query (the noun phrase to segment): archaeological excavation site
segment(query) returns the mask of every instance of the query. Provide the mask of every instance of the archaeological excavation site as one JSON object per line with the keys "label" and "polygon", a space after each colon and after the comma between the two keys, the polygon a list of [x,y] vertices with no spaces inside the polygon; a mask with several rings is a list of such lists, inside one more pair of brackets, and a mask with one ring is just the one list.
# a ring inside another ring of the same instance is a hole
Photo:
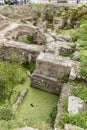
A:
{"label": "archaeological excavation site", "polygon": [[0,130],[87,130],[87,5],[83,4],[73,5],[65,5],[61,4],[57,5],[53,4],[31,4],[27,5],[9,5],[0,7]]}

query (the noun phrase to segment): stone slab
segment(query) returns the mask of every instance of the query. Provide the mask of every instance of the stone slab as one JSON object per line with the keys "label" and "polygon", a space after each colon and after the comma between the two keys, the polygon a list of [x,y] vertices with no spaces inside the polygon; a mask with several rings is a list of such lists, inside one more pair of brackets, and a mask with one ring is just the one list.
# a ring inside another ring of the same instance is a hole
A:
{"label": "stone slab", "polygon": [[68,101],[68,110],[69,114],[76,115],[74,114],[78,114],[85,111],[86,110],[86,106],[84,102],[84,101],[77,97],[73,96],[69,96]]}

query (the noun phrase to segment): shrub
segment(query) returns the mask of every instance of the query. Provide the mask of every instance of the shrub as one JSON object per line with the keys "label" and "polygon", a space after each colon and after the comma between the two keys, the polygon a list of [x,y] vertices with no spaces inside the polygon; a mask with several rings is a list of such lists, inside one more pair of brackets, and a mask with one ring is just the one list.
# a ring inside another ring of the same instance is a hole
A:
{"label": "shrub", "polygon": [[23,69],[20,65],[15,63],[11,63],[7,61],[4,61],[0,60],[0,90],[2,93],[2,95],[0,95],[0,98],[9,98],[9,97],[11,93],[13,88],[20,83],[23,83],[24,81],[24,76],[20,73],[24,70],[21,69]]}
{"label": "shrub", "polygon": [[6,105],[2,105],[1,107],[0,105],[0,120],[6,120],[7,121],[12,119],[14,114],[13,115],[12,108],[10,108],[10,107]]}
{"label": "shrub", "polygon": [[78,28],[72,33],[72,37],[73,41],[77,41],[79,39],[83,41],[87,41],[87,24],[82,24],[81,23],[80,28]]}

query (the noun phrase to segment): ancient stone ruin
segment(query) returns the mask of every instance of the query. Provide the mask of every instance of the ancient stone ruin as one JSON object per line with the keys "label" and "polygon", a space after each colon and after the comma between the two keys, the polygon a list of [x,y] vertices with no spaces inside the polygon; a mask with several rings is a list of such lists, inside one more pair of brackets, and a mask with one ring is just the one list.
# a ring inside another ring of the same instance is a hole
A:
{"label": "ancient stone ruin", "polygon": [[[14,10],[16,11],[13,15],[9,11],[9,9],[7,12],[0,9],[1,10],[0,23],[0,58],[7,60],[11,60],[12,58],[18,60],[23,59],[22,63],[28,62],[26,63],[30,64],[33,59],[36,63],[36,68],[33,73],[32,73],[30,78],[31,80],[31,87],[38,88],[45,91],[56,94],[60,96],[58,103],[57,110],[58,110],[56,118],[54,124],[54,129],[56,130],[60,130],[56,128],[58,128],[61,115],[62,115],[62,111],[63,107],[64,99],[72,95],[72,90],[73,86],[69,84],[68,85],[68,81],[77,79],[78,78],[80,69],[80,63],[75,61],[68,56],[63,56],[65,55],[75,53],[75,48],[72,47],[73,43],[72,39],[70,35],[57,34],[57,30],[58,30],[64,27],[65,23],[69,26],[68,19],[66,20],[68,21],[64,21],[64,17],[61,18],[59,14],[60,14],[61,10],[63,10],[63,7],[51,7],[55,13],[55,15],[59,15],[59,17],[58,18],[54,17],[54,19],[50,14],[47,20],[46,18],[48,14],[45,10],[41,19],[36,20],[36,16],[34,19],[34,15],[31,10],[28,15],[27,11],[24,12],[23,16],[21,16],[22,14],[20,13],[18,14],[18,10]],[[15,104],[15,107],[17,107],[23,99],[24,95],[23,96],[21,92],[20,96]],[[32,42],[30,44],[26,44],[23,40],[27,38],[32,39],[28,42]],[[20,23],[21,20],[25,20],[27,24]],[[66,125],[64,130],[68,130],[67,127],[71,127]],[[49,13],[50,9],[46,7],[46,9]],[[48,29],[46,33],[46,27],[48,23]],[[29,17],[31,13],[33,17]],[[25,128],[27,130],[32,128]],[[20,20],[18,20],[19,16],[20,16]],[[28,10],[29,11],[27,7],[26,10]],[[22,10],[20,11],[23,13]],[[17,9],[17,7],[14,8]],[[67,7],[70,8],[72,7]],[[29,20],[28,17],[30,18]]]}

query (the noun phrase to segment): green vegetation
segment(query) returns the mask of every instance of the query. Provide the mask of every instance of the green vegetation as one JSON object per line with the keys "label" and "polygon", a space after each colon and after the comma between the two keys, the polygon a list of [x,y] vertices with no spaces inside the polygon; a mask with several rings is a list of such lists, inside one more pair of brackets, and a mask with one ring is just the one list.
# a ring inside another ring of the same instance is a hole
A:
{"label": "green vegetation", "polygon": [[80,114],[74,115],[69,115],[68,113],[64,113],[61,119],[61,120],[60,124],[63,129],[64,125],[64,124],[68,123],[66,124],[71,124],[79,126],[82,128],[86,129],[87,127],[87,111],[84,112]]}
{"label": "green vegetation", "polygon": [[73,50],[72,52],[65,52],[61,51],[59,54],[59,55],[67,57],[72,57]]}
{"label": "green vegetation", "polygon": [[68,81],[69,75],[70,74],[65,74],[62,78],[63,81],[66,82]]}
{"label": "green vegetation", "polygon": [[5,120],[6,121],[11,120],[14,116],[14,114],[11,107],[8,107],[10,106],[6,104],[1,106],[0,107],[0,120]]}
{"label": "green vegetation", "polygon": [[8,5],[3,8],[7,9],[13,9],[13,6],[9,5]]}
{"label": "green vegetation", "polygon": [[87,50],[81,50],[80,56],[81,64],[81,75],[87,77]]}
{"label": "green vegetation", "polygon": [[81,63],[81,75],[85,77],[87,77],[87,68],[86,70],[87,66],[87,20],[83,19],[85,20],[81,19],[81,23],[79,28],[75,29],[72,34],[73,41],[78,41],[76,42],[80,44],[80,55],[78,59]]}
{"label": "green vegetation", "polygon": [[19,41],[22,42],[29,44],[37,44],[37,41],[34,40],[34,36],[27,36],[25,37],[24,37]]}
{"label": "green vegetation", "polygon": [[25,68],[29,69],[30,73],[33,73],[36,67],[36,63],[33,59],[30,63],[25,63],[24,66]]}
{"label": "green vegetation", "polygon": [[58,29],[56,32],[58,33],[56,34],[68,35],[70,34],[71,30],[70,29],[66,30],[62,29]]}
{"label": "green vegetation", "polygon": [[18,84],[20,84],[23,79],[25,80],[25,76],[24,78],[23,74],[21,74],[21,71],[23,71],[23,69],[20,65],[15,63],[11,63],[7,61],[4,61],[0,60],[0,100],[5,100],[6,98],[10,98],[10,93],[11,93],[13,88]]}
{"label": "green vegetation", "polygon": [[36,62],[35,61],[31,61],[31,62],[28,66],[29,69],[31,73],[33,73],[36,67]]}
{"label": "green vegetation", "polygon": [[[76,30],[75,28],[72,34],[73,41],[77,41],[78,39],[83,41],[87,41],[87,24],[84,23],[83,25],[81,22],[80,28],[79,26]],[[86,20],[86,22],[87,22],[87,21]]]}
{"label": "green vegetation", "polygon": [[23,24],[27,24],[27,21],[24,19],[23,19],[21,21]]}
{"label": "green vegetation", "polygon": [[26,62],[26,60],[24,56],[19,53],[14,51],[15,50],[10,50],[9,53],[10,57],[9,62],[13,64],[15,63],[21,65],[25,62]]}
{"label": "green vegetation", "polygon": [[82,101],[83,99],[86,104],[87,102],[87,88],[86,83],[79,81],[74,81],[70,83],[75,86],[73,92],[74,95],[82,99]]}
{"label": "green vegetation", "polygon": [[42,9],[43,5],[41,4],[29,4],[29,7],[31,7],[33,12],[34,16],[33,15],[34,20],[38,20],[38,17],[39,19],[42,15]]}
{"label": "green vegetation", "polygon": [[[67,110],[68,106],[68,99],[65,99],[65,102],[63,108],[63,113],[60,123],[60,125],[63,129],[64,125],[64,124],[68,123],[66,124],[71,124],[79,126],[85,129],[86,127],[87,129],[87,111],[83,112],[84,113],[74,115],[70,115]],[[87,88],[86,83],[79,81],[72,81],[71,84],[74,85],[73,94],[74,95],[77,97],[82,98],[80,99],[84,100],[85,103],[87,103]]]}
{"label": "green vegetation", "polygon": [[54,123],[57,113],[57,106],[56,106],[54,107],[53,108],[50,114],[50,121],[52,125],[53,128]]}

